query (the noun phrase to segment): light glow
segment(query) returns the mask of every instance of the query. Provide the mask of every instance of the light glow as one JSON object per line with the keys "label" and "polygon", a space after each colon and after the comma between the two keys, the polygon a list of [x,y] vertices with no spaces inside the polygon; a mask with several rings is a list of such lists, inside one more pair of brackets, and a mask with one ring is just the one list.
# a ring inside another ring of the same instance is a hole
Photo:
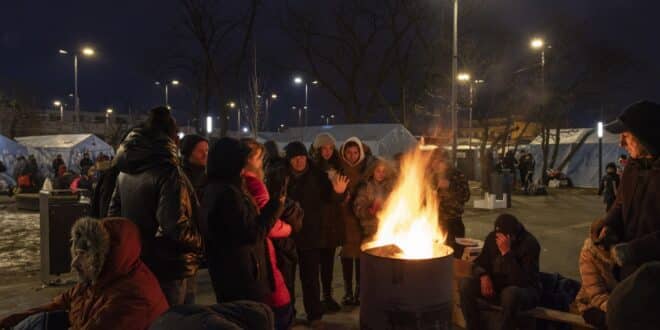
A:
{"label": "light glow", "polygon": [[471,77],[470,76],[468,73],[459,73],[457,77],[458,80],[464,82],[469,81]]}
{"label": "light glow", "polygon": [[534,38],[530,43],[531,48],[535,49],[539,49],[543,48],[545,43],[544,43],[543,39],[539,38]]}
{"label": "light glow", "polygon": [[603,122],[598,122],[597,125],[597,134],[598,138],[602,138],[603,136]]}
{"label": "light glow", "polygon": [[89,47],[84,47],[82,50],[82,54],[86,56],[91,56],[95,55],[95,50],[93,48]]}
{"label": "light glow", "polygon": [[211,116],[207,116],[206,121],[206,130],[208,134],[212,133],[213,127],[213,120]]}
{"label": "light glow", "polygon": [[294,83],[297,84],[302,84],[303,82],[303,81],[302,77],[297,76],[297,77],[294,78]]}
{"label": "light glow", "polygon": [[57,100],[56,99],[53,103],[54,106],[60,106],[62,105],[61,101]]}

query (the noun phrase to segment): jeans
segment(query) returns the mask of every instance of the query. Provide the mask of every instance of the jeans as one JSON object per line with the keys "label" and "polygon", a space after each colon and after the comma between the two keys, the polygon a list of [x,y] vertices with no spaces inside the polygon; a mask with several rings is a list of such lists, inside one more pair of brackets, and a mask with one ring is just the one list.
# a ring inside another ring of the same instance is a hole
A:
{"label": "jeans", "polygon": [[15,330],[38,330],[61,329],[68,329],[69,327],[68,313],[62,310],[62,311],[45,312],[34,314],[26,318],[11,329]]}
{"label": "jeans", "polygon": [[332,298],[332,291],[333,273],[336,248],[322,248],[321,251],[321,260],[320,264],[321,268],[321,282],[322,286],[323,298],[327,300]]}
{"label": "jeans", "polygon": [[321,249],[306,249],[304,250],[298,250],[299,259],[300,275],[303,297],[303,303],[308,321],[320,320],[323,315],[323,310],[320,298],[320,283],[319,279],[320,271]]}
{"label": "jeans", "polygon": [[[523,288],[515,286],[509,286],[502,289],[497,298],[499,298],[499,304],[502,308],[501,315],[503,319],[499,328],[503,330],[516,329],[518,326],[517,314],[521,311],[532,309],[538,304],[539,300],[538,292],[533,288]],[[461,309],[466,322],[466,330],[477,330],[485,328],[481,324],[478,303],[478,299],[482,298],[481,292],[481,288],[479,279],[473,278],[465,278],[460,281],[460,299]]]}
{"label": "jeans", "polygon": [[196,280],[196,275],[191,277],[177,280],[159,281],[160,286],[170,306],[185,304],[195,304]]}

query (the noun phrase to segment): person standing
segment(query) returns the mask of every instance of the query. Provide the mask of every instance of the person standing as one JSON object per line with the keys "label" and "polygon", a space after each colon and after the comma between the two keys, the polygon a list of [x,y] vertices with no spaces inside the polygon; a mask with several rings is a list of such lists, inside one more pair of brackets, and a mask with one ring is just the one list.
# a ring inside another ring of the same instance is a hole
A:
{"label": "person standing", "polygon": [[79,164],[81,171],[81,173],[87,173],[88,169],[94,166],[94,162],[91,158],[89,152],[84,152],[83,157],[80,161]]}
{"label": "person standing", "polygon": [[448,158],[446,154],[437,152],[432,163],[433,168],[440,177],[436,179],[435,185],[439,201],[439,218],[441,227],[447,234],[445,243],[454,249],[454,256],[458,258],[462,258],[463,248],[456,243],[456,238],[460,238],[465,237],[465,227],[462,216],[465,211],[465,204],[469,201],[471,194],[469,184],[465,175],[457,168],[446,162]]}
{"label": "person standing", "polygon": [[[322,304],[327,312],[338,312],[341,308],[332,295],[332,286],[336,253],[337,247],[342,246],[344,235],[344,228],[339,208],[340,204],[336,199],[323,203],[321,215],[322,236],[321,261],[321,279],[323,298]],[[340,174],[341,168],[340,161],[336,147],[336,139],[329,133],[320,133],[315,138],[311,152],[311,159],[316,167],[327,174],[328,180],[332,181],[336,176]]]}
{"label": "person standing", "polygon": [[[366,172],[367,166],[366,158],[362,142],[356,137],[351,137],[344,142],[340,149],[341,165],[341,171],[350,181],[347,191],[347,195],[341,205],[340,209],[345,231],[344,240],[341,252],[342,271],[345,287],[345,295],[341,303],[348,306],[360,306],[359,296],[360,288],[360,265],[359,260],[361,251],[362,233],[357,216],[355,215],[353,207],[354,199],[357,194],[357,188],[364,178]],[[355,275],[355,292],[353,284],[353,275]]]}
{"label": "person standing", "polygon": [[[313,328],[324,327],[321,321],[324,311],[321,303],[320,294],[319,272],[321,263],[321,250],[323,246],[322,207],[326,203],[343,200],[349,181],[345,176],[337,175],[332,182],[328,180],[327,175],[313,165],[308,156],[305,145],[296,141],[288,144],[285,148],[287,164],[284,174],[290,178],[287,191],[290,198],[299,203],[304,212],[303,225],[301,231],[293,235],[297,248],[299,258],[300,276],[303,294],[303,302],[308,321]],[[273,178],[271,179],[284,183],[283,179]]]}
{"label": "person standing", "polygon": [[64,160],[63,162],[62,156],[61,154],[57,154],[55,159],[52,162],[51,166],[53,173],[55,176],[56,177],[60,168],[60,166],[65,165]]}
{"label": "person standing", "polygon": [[519,168],[521,180],[521,184],[523,191],[527,191],[532,179],[535,165],[534,157],[527,151],[524,150],[520,152],[522,154],[519,161]]}
{"label": "person standing", "polygon": [[620,277],[622,281],[638,269],[642,264],[652,261],[660,261],[660,205],[657,193],[660,189],[660,132],[657,128],[660,123],[660,104],[647,101],[643,101],[634,104],[625,109],[619,118],[605,127],[609,132],[620,135],[621,146],[626,149],[630,157],[624,171],[620,186],[617,192],[616,199],[605,218],[603,236],[612,231],[621,239],[621,243],[616,245],[612,249],[612,256],[620,268]]}
{"label": "person standing", "polygon": [[616,198],[616,193],[619,186],[620,178],[617,172],[617,166],[613,163],[608,163],[606,167],[606,173],[603,177],[600,182],[598,194],[603,196],[603,200],[606,205],[606,212],[610,210]]}
{"label": "person standing", "polygon": [[180,147],[182,158],[182,169],[193,185],[198,200],[202,202],[204,195],[204,190],[207,183],[206,166],[207,168],[208,155],[209,147],[208,140],[198,135],[192,134],[183,137],[180,143]]}
{"label": "person standing", "polygon": [[194,188],[181,169],[177,146],[177,125],[168,108],[159,107],[151,110],[144,126],[133,129],[122,142],[113,161],[119,173],[109,209],[109,216],[122,216],[136,223],[140,230],[142,245],[142,259],[158,278],[161,287],[170,305],[189,304],[195,301],[195,276],[198,269],[202,252],[202,240],[197,221],[198,202],[194,193]]}
{"label": "person standing", "polygon": [[382,208],[389,195],[392,191],[395,183],[396,172],[384,159],[376,158],[365,174],[365,181],[358,188],[356,197],[354,201],[354,212],[358,218],[362,231],[363,241],[373,238],[377,231],[378,227],[378,221],[377,214]]}

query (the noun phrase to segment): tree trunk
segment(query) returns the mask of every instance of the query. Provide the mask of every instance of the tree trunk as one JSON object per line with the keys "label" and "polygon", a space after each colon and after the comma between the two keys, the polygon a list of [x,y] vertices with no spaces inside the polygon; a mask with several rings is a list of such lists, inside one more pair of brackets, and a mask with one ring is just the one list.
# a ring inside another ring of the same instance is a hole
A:
{"label": "tree trunk", "polygon": [[555,130],[555,138],[553,151],[551,160],[549,166],[550,168],[554,168],[557,159],[560,141],[560,134],[561,130],[558,126]]}
{"label": "tree trunk", "polygon": [[557,166],[557,170],[561,172],[568,163],[579,149],[580,149],[585,142],[586,142],[587,138],[593,134],[594,130],[592,129],[583,136],[578,142],[571,150],[569,153],[560,164],[561,165]]}
{"label": "tree trunk", "polygon": [[541,175],[543,184],[546,184],[547,180],[548,161],[549,145],[550,129],[543,126],[541,135],[542,135],[541,147],[542,151],[542,164]]}

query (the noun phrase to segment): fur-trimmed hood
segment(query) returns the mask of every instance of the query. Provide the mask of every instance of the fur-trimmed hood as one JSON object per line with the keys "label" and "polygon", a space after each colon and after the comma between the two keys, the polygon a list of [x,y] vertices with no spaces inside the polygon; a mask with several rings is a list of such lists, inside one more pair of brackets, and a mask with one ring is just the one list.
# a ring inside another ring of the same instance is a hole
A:
{"label": "fur-trimmed hood", "polygon": [[[347,166],[354,167],[361,165],[365,160],[366,157],[363,144],[361,140],[357,137],[350,137],[343,143],[340,149],[340,157],[341,159]],[[360,154],[360,156],[358,160],[355,164],[349,164],[349,162],[345,159],[344,154],[344,153],[347,143],[352,142],[357,143]]]}

